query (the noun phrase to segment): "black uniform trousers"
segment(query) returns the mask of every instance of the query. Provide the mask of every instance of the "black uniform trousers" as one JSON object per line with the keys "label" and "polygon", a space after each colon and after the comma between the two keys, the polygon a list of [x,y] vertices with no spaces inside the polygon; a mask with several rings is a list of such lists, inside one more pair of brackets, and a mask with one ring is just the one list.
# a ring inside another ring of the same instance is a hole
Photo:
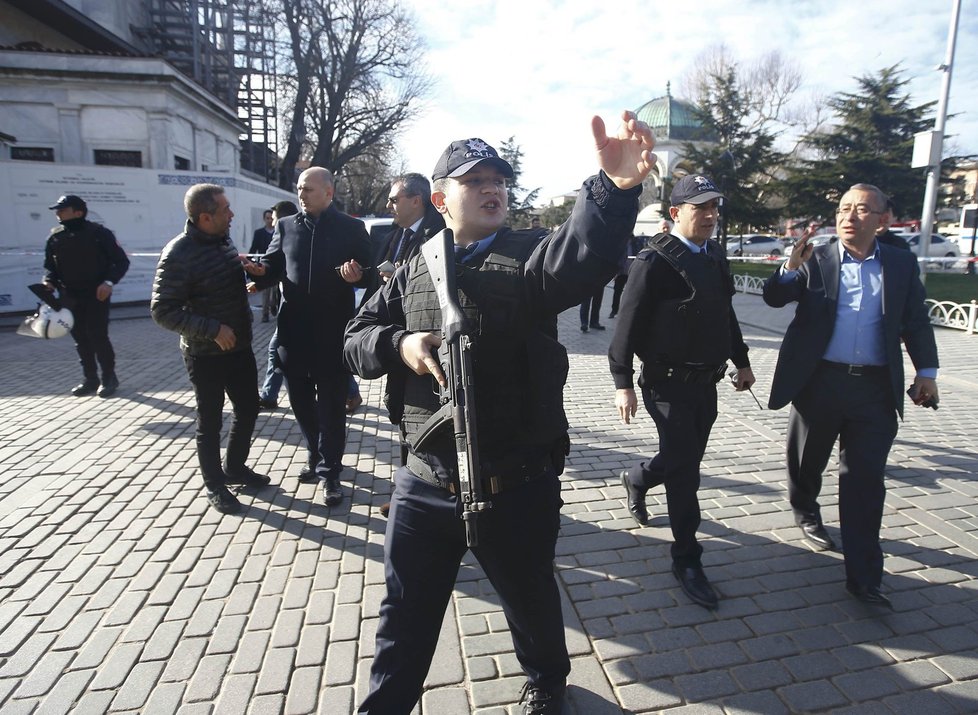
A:
{"label": "black uniform trousers", "polygon": [[225,479],[220,454],[220,447],[225,392],[232,403],[233,417],[229,431],[225,462],[231,470],[245,466],[259,409],[256,389],[257,369],[253,352],[250,348],[226,354],[201,356],[184,355],[184,360],[194,390],[197,407],[197,423],[196,440],[198,459],[205,485],[209,488],[224,484]]}
{"label": "black uniform trousers", "polygon": [[605,286],[601,286],[591,297],[585,299],[580,305],[579,311],[581,326],[591,326],[600,324],[600,311],[603,300]]}
{"label": "black uniform trousers", "polygon": [[880,587],[883,569],[883,556],[879,539],[885,496],[884,472],[889,451],[897,432],[897,421],[888,371],[884,368],[867,375],[855,376],[820,364],[807,385],[793,402],[789,416],[786,459],[789,482],[789,498],[797,523],[822,523],[818,502],[823,474],[837,439],[840,445],[839,496],[840,523],[847,582],[858,588]]}
{"label": "black uniform trousers", "polygon": [[[457,497],[443,488],[427,483],[402,466],[396,473],[385,537],[385,570],[387,594],[381,605],[369,693],[357,712],[389,715],[410,713],[419,699],[467,544]],[[561,506],[559,479],[551,468],[540,478],[491,497],[493,506],[478,517],[479,544],[471,550],[498,594],[509,626],[517,657],[531,683],[552,692],[562,691],[570,671],[559,595],[553,569]]]}
{"label": "black uniform trousers", "polygon": [[661,380],[642,387],[642,396],[645,407],[655,422],[659,439],[659,451],[655,456],[630,468],[626,475],[631,484],[642,490],[665,484],[668,512],[674,540],[671,549],[672,561],[681,568],[701,566],[702,546],[697,542],[696,533],[701,521],[697,492],[700,484],[700,464],[705,451],[712,427],[717,417],[717,396],[715,383],[709,380],[696,383],[685,383],[673,380]]}
{"label": "black uniform trousers", "polygon": [[620,274],[615,277],[613,285],[612,303],[609,317],[615,317],[619,311],[621,297],[628,278],[627,274]]}
{"label": "black uniform trousers", "polygon": [[111,298],[101,301],[96,298],[96,288],[88,289],[66,289],[67,299],[64,304],[73,312],[74,325],[71,331],[82,368],[85,381],[99,382],[98,368],[101,367],[103,382],[108,378],[115,376],[115,354],[108,336],[110,302]]}
{"label": "black uniform trousers", "polygon": [[349,390],[350,374],[340,367],[332,371],[321,370],[311,373],[291,367],[287,361],[282,365],[292,409],[309,451],[308,463],[321,480],[340,476],[346,439],[346,413],[345,408]]}

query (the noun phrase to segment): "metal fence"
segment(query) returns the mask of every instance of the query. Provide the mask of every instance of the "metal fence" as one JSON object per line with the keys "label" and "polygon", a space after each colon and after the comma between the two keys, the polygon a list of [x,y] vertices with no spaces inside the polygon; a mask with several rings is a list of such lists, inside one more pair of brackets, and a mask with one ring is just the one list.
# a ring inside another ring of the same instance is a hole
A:
{"label": "metal fence", "polygon": [[[927,298],[928,314],[931,324],[964,331],[970,335],[978,332],[978,303],[974,299],[968,304],[961,304],[948,301],[938,301]],[[764,280],[756,276],[733,274],[735,289],[740,293],[760,295],[762,291]]]}

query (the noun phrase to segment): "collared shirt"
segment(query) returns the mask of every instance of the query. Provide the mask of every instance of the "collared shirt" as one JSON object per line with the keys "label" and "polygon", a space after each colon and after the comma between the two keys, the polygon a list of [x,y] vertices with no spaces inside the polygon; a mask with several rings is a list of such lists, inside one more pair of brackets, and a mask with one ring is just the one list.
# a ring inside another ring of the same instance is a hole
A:
{"label": "collared shirt", "polygon": [[471,243],[463,249],[456,246],[456,252],[464,250],[466,254],[462,259],[462,263],[468,263],[480,257],[488,252],[497,234],[495,232],[486,237]]}
{"label": "collared shirt", "polygon": [[[823,356],[825,360],[847,364],[870,365],[887,365],[883,324],[883,300],[884,282],[879,244],[875,243],[873,253],[862,261],[849,254],[841,240],[834,243],[840,255],[840,282],[835,325],[831,339]],[[786,270],[787,261],[780,267],[779,282],[788,283],[795,279],[797,272]],[[936,379],[938,370],[932,367],[917,369],[917,376]]]}
{"label": "collared shirt", "polygon": [[670,233],[670,234],[681,240],[694,254],[699,253],[707,253],[706,242],[701,247],[683,236],[674,228]]}
{"label": "collared shirt", "polygon": [[840,256],[840,281],[835,326],[823,359],[837,363],[868,365],[883,365],[887,364],[883,326],[883,275],[878,244],[874,243],[874,252],[863,260],[856,259],[846,250],[841,240],[836,243]]}

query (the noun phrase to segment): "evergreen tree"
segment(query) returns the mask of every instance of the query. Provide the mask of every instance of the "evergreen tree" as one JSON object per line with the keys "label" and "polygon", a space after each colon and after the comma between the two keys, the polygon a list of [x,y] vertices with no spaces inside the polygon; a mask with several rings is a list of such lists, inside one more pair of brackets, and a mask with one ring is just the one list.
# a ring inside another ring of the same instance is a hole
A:
{"label": "evergreen tree", "polygon": [[751,121],[751,115],[740,86],[735,65],[729,65],[719,71],[708,73],[701,81],[701,95],[697,100],[696,117],[716,139],[716,144],[697,146],[689,142],[684,144],[685,162],[713,179],[725,196],[724,211],[728,230],[767,229],[776,224],[779,211],[772,203],[772,189],[775,185],[775,172],[783,162],[783,156],[773,148],[776,137],[763,122]]}
{"label": "evergreen tree", "polygon": [[891,197],[900,216],[920,216],[926,180],[924,170],[910,167],[915,133],[933,128],[932,110],[934,102],[913,106],[898,64],[881,70],[877,75],[868,75],[857,78],[857,91],[850,93],[842,92],[829,99],[829,106],[839,122],[823,131],[817,131],[804,137],[800,146],[808,156],[796,160],[789,169],[784,191],[791,213],[796,216],[832,223],[834,206],[848,187],[856,183],[869,183],[877,186]]}
{"label": "evergreen tree", "polygon": [[510,227],[519,228],[528,227],[530,219],[530,210],[539,193],[540,188],[528,191],[520,184],[523,152],[513,135],[499,145],[499,155],[512,166],[514,174],[513,178],[507,181],[509,217],[507,223]]}

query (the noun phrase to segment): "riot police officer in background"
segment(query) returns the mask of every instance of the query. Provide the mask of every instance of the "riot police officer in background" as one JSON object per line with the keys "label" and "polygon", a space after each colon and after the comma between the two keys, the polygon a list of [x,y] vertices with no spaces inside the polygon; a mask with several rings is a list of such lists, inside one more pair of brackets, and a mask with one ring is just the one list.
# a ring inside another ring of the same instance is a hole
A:
{"label": "riot police officer in background", "polygon": [[697,495],[700,479],[700,465],[717,412],[716,383],[723,377],[727,359],[731,358],[738,369],[735,379],[736,390],[746,390],[755,382],[738,322],[732,306],[733,282],[723,248],[711,238],[716,227],[721,195],[712,181],[702,175],[688,175],[677,182],[671,194],[670,216],[675,223],[671,233],[654,236],[631,267],[609,353],[610,369],[617,389],[615,403],[624,424],[638,411],[633,382],[633,355],[637,355],[643,363],[639,379],[644,405],[656,424],[659,438],[659,454],[620,473],[631,515],[640,526],[649,523],[645,495],[650,488],[664,483],[674,541],[672,546],[673,572],[686,594],[699,605],[714,610],[719,602],[701,566],[702,548],[695,537],[701,519]]}
{"label": "riot police officer in background", "polygon": [[[81,396],[97,393],[101,397],[110,397],[120,385],[115,370],[115,354],[108,336],[110,301],[114,285],[123,278],[129,267],[129,260],[110,229],[87,220],[87,204],[78,195],[62,195],[50,209],[55,211],[60,225],[52,230],[45,247],[44,274],[43,284],[51,290],[59,289],[63,305],[73,311],[74,325],[71,331],[83,371],[84,381],[72,389],[72,395]],[[97,371],[101,367],[101,382]]]}
{"label": "riot police officer in background", "polygon": [[[634,227],[641,183],[654,162],[652,132],[629,111],[617,136],[608,137],[600,117],[592,122],[601,173],[586,180],[569,220],[553,233],[512,231],[504,227],[508,198],[505,180],[513,177],[513,168],[480,138],[452,142],[434,168],[432,201],[454,234],[460,303],[479,332],[474,338],[474,386],[480,470],[491,507],[478,515],[479,543],[471,548],[500,597],[520,664],[528,677],[522,698],[524,713],[559,713],[570,667],[553,564],[561,503],[559,477],[569,443],[562,399],[568,368],[566,349],[557,341],[557,315],[606,283],[615,272],[618,257]],[[462,558],[468,547],[459,508],[459,478],[452,429],[440,432],[417,450],[414,441],[439,406],[433,375],[444,385],[444,377],[431,350],[441,343],[441,310],[424,256],[417,256],[397,271],[348,324],[344,351],[347,364],[363,378],[401,377],[404,411],[400,426],[410,448],[406,465],[396,471],[384,548],[387,594],[381,606],[369,691],[359,713],[410,714],[419,698]]]}

